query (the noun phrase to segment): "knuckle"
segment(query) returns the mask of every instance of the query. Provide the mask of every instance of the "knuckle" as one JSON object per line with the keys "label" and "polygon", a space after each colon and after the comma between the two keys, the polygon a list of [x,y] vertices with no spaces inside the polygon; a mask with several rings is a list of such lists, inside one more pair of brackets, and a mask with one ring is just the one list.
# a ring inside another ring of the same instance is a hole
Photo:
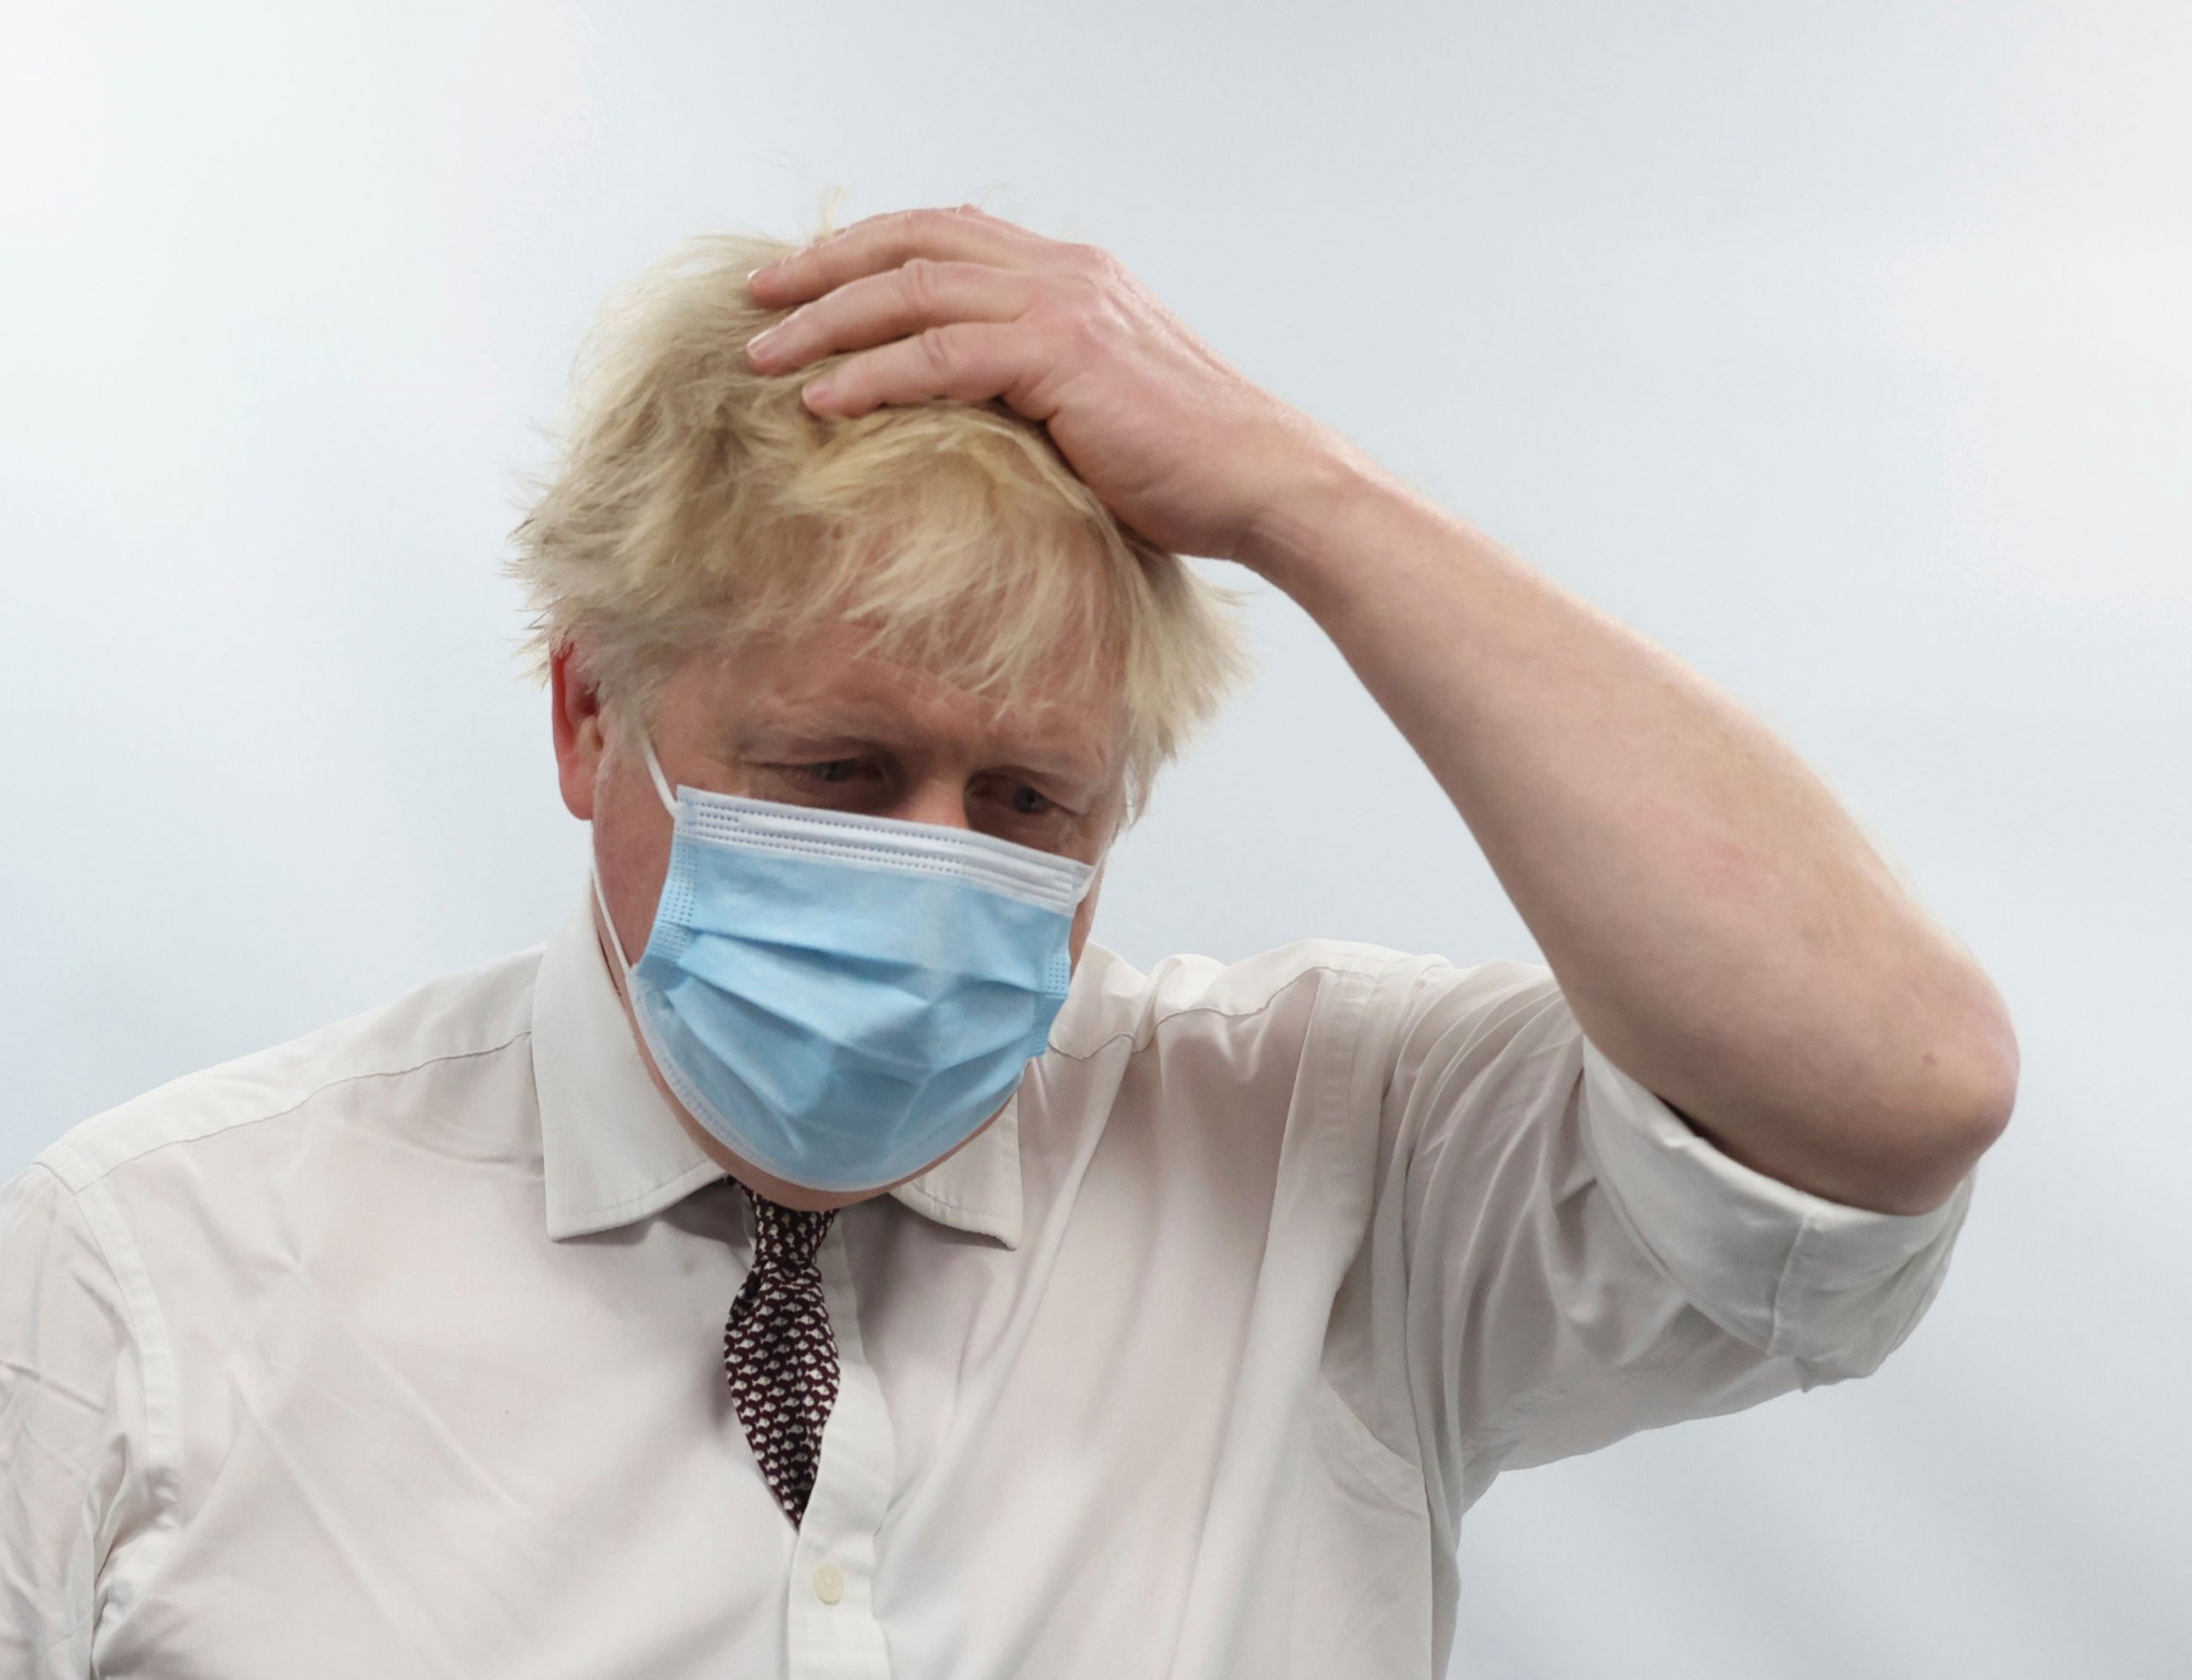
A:
{"label": "knuckle", "polygon": [[1105,293],[1103,281],[1095,273],[1085,271],[1073,271],[1061,277],[1058,289],[1061,300],[1074,313],[1085,315],[1094,313],[1101,307]]}
{"label": "knuckle", "polygon": [[899,268],[899,281],[902,295],[908,304],[918,312],[926,313],[936,305],[938,288],[938,264],[932,259],[917,255],[908,259]]}
{"label": "knuckle", "polygon": [[956,372],[959,363],[959,337],[950,325],[925,329],[918,337],[917,342],[924,361],[930,374],[939,379],[950,378]]}
{"label": "knuckle", "polygon": [[1066,343],[1078,357],[1093,359],[1107,350],[1111,343],[1110,323],[1099,312],[1075,312],[1065,323]]}

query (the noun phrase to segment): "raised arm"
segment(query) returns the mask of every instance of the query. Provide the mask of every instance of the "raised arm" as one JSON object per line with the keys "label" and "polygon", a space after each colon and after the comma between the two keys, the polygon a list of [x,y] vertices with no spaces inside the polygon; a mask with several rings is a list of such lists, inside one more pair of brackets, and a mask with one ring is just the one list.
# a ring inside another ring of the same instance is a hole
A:
{"label": "raised arm", "polygon": [[1272,503],[1239,558],[1290,594],[1324,629],[1450,798],[1528,926],[1590,1040],[1732,1159],[1795,1186],[1855,1206],[1909,1214],[1941,1202],[2009,1120],[2018,1057],[2004,1000],[1969,955],[1906,893],[1848,814],[1790,748],[1695,670],[1348,451],[1307,456],[1291,491]]}
{"label": "raised arm", "polygon": [[1402,485],[1335,434],[1230,368],[1104,251],[1047,239],[967,206],[872,217],[753,276],[755,299],[791,312],[749,348],[758,368],[801,378],[810,410],[851,417],[885,403],[1000,400],[1042,423],[1073,468],[1119,519],[1164,548],[1238,561],[1288,593],[1324,628],[1445,790],[1539,942],[1586,1035],[1617,1064],[1740,1164],[1838,1202],[1891,1213],[1939,1206],[2008,1122],[2017,1075],[2017,1049],[2003,999],[1970,956],[1904,891],[1847,814],[1789,748],[1704,677]]}

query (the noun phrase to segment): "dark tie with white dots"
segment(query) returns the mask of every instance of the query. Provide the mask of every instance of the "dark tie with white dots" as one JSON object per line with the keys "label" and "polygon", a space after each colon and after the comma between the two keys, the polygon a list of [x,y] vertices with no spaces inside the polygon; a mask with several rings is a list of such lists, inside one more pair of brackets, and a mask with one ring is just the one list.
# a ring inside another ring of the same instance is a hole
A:
{"label": "dark tie with white dots", "polygon": [[765,1198],[741,1183],[754,1215],[754,1262],[730,1310],[724,1347],[725,1367],[736,1409],[769,1486],[795,1525],[801,1522],[817,1473],[822,1434],[838,1387],[838,1361],[815,1255],[837,1210],[795,1210]]}

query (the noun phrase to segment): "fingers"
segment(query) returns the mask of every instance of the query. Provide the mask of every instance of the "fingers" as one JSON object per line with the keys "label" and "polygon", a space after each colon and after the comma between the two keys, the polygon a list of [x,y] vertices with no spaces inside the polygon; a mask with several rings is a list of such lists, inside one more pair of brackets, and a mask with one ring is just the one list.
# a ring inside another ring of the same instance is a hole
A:
{"label": "fingers", "polygon": [[1035,276],[980,263],[950,261],[916,256],[886,271],[852,279],[803,307],[748,343],[751,365],[763,372],[784,372],[835,351],[865,349],[955,321],[1004,323],[1020,318],[1034,298]]}
{"label": "fingers", "polygon": [[801,307],[748,345],[749,359],[760,372],[787,372],[821,356],[857,351],[801,389],[807,406],[815,414],[849,418],[880,406],[942,399],[979,403],[1002,396],[1033,419],[1045,419],[1026,318],[1039,301],[1046,265],[1082,271],[1100,253],[1049,240],[967,205],[955,210],[919,209],[871,217],[751,275],[747,283],[755,301],[771,307]]}
{"label": "fingers", "polygon": [[912,404],[936,397],[976,404],[1003,396],[1033,419],[1048,418],[1029,408],[1026,394],[1017,389],[1028,380],[1026,335],[1010,325],[952,321],[851,357],[802,388],[807,408],[819,415],[849,419],[885,404]]}
{"label": "fingers", "polygon": [[1010,268],[1030,265],[1046,241],[1022,229],[966,206],[955,210],[927,208],[885,213],[853,223],[838,233],[754,272],[748,283],[754,301],[773,307],[801,303],[855,278],[896,267],[914,256],[977,262]]}

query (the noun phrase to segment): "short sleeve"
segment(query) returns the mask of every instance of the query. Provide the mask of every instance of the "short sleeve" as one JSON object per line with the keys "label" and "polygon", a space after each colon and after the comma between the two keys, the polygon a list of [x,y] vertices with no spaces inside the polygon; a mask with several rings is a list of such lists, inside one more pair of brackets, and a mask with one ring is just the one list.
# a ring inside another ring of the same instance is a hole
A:
{"label": "short sleeve", "polygon": [[37,1680],[82,1680],[90,1673],[98,1575],[119,1519],[121,1497],[142,1442],[140,1391],[124,1296],[74,1194],[51,1170],[34,1165],[0,1188],[0,1463],[5,1466],[4,1496],[0,1496],[0,1673]]}
{"label": "short sleeve", "polygon": [[1498,1474],[1593,1450],[1643,1429],[1742,1409],[1784,1392],[1869,1374],[1907,1337],[1939,1290],[1975,1182],[1975,1168],[1940,1206],[1918,1215],[1890,1214],[1837,1203],[1762,1174],[1724,1154],[1585,1038],[1553,976],[1544,966],[1498,961],[1462,969],[1437,958],[1409,958],[1405,1003],[1388,1040],[1384,1197],[1399,1199],[1405,1360],[1427,1476],[1456,1521]]}

